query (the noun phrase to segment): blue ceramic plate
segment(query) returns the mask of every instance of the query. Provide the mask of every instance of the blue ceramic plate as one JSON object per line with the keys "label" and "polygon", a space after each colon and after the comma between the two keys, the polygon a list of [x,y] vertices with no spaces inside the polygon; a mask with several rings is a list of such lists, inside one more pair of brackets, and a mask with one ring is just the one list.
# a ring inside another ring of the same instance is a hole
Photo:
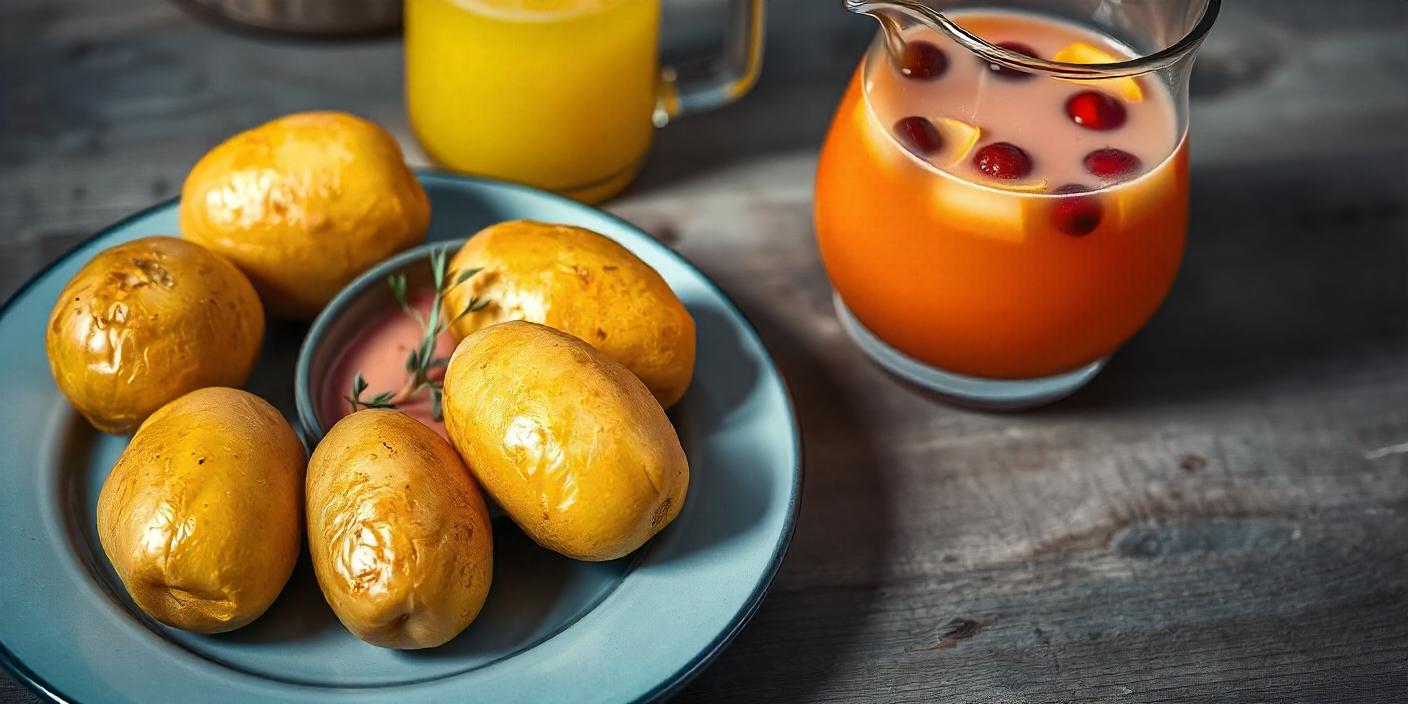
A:
{"label": "blue ceramic plate", "polygon": [[[43,341],[46,320],[61,286],[98,251],[140,236],[177,233],[177,204],[171,201],[130,217],[78,247],[23,288],[0,312],[6,402],[0,405],[0,473],[0,659],[46,697],[78,702],[468,702],[622,702],[663,699],[701,670],[739,632],[762,598],[780,566],[796,518],[801,480],[798,428],[782,380],[753,329],[729,300],[696,268],[628,223],[596,210],[532,189],[479,180],[424,173],[433,209],[431,240],[457,239],[499,220],[529,218],[582,225],[615,238],[663,274],[698,323],[698,361],[692,388],[672,413],[692,468],[688,501],[675,522],[635,555],[611,563],[572,562],[536,547],[502,518],[495,524],[495,582],[482,615],[460,637],[440,648],[409,653],[380,649],[355,640],[336,620],[319,592],[305,556],[278,602],[255,624],[229,634],[206,637],[169,629],[147,618],[131,604],[101,551],[94,529],[96,496],[126,439],[96,433],[66,404],[50,377]],[[249,386],[294,417],[293,367],[305,325],[271,324],[262,361]]]}

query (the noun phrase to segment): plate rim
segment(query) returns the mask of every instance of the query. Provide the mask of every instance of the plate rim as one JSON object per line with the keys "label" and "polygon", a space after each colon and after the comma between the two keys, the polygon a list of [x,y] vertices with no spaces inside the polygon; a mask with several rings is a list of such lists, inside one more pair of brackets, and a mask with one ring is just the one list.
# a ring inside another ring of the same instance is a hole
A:
{"label": "plate rim", "polygon": [[[621,216],[558,194],[522,184],[477,176],[453,173],[439,169],[420,167],[412,169],[418,181],[434,180],[492,189],[499,188],[556,201],[563,206],[588,210],[621,227],[637,232],[683,266],[695,273],[741,322],[763,351],[779,383],[783,402],[790,424],[793,455],[792,479],[784,521],[768,563],[746,599],[745,604],[713,640],[688,661],[678,666],[675,673],[635,700],[639,702],[659,702],[676,694],[713,663],[738,636],[755,615],[777,578],[795,535],[805,489],[805,461],[802,428],[789,382],[753,322],[738,304],[708,275],[688,258]],[[0,318],[4,317],[17,302],[26,297],[37,282],[88,245],[133,222],[180,204],[181,196],[177,195],[154,203],[104,226],[70,246],[59,256],[36,271],[0,304]],[[0,640],[0,666],[42,700],[62,704],[79,703],[33,671]]]}

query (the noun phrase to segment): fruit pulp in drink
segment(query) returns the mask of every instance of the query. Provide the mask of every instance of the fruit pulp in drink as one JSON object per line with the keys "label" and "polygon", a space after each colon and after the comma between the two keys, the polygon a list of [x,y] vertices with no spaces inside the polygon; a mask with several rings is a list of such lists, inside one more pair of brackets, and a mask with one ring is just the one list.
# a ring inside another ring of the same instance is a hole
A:
{"label": "fruit pulp in drink", "polygon": [[[1167,294],[1182,258],[1188,207],[1186,133],[1166,85],[1155,76],[1079,81],[1037,75],[989,63],[932,28],[912,27],[903,31],[901,51],[888,51],[881,38],[855,74],[832,125],[819,162],[814,207],[819,244],[830,280],[846,307],[875,335],[912,358],[950,372],[992,379],[1034,379],[1074,370],[1109,355],[1146,323]],[[967,11],[950,15],[963,28],[989,42],[1023,53],[1070,63],[1107,63],[1135,57],[1131,49],[1096,31],[1063,21],[1012,11]]]}

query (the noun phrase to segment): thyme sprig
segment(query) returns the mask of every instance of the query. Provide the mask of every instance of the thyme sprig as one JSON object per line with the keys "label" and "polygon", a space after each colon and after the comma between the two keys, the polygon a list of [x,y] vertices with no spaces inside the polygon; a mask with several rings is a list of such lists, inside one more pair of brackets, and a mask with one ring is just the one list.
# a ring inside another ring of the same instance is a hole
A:
{"label": "thyme sprig", "polygon": [[437,340],[455,322],[466,315],[482,310],[489,305],[490,300],[472,296],[465,307],[451,319],[442,314],[442,303],[449,292],[478,274],[483,269],[477,268],[466,269],[449,276],[446,268],[449,246],[435,249],[430,255],[434,288],[434,296],[428,313],[424,314],[411,305],[408,295],[408,280],[403,272],[388,276],[387,283],[398,305],[420,325],[422,333],[418,344],[409,352],[405,363],[406,381],[400,391],[383,393],[368,399],[362,397],[367,385],[360,372],[354,377],[351,396],[345,397],[354,412],[362,408],[396,408],[426,391],[430,394],[432,417],[437,421],[442,420],[443,392],[443,371],[449,363],[449,358],[435,354]]}
{"label": "thyme sprig", "polygon": [[368,385],[360,371],[353,378],[351,394],[344,397],[351,405],[354,412],[360,407],[365,408],[395,408],[391,402],[394,392],[384,392],[367,399],[361,397],[368,387]]}

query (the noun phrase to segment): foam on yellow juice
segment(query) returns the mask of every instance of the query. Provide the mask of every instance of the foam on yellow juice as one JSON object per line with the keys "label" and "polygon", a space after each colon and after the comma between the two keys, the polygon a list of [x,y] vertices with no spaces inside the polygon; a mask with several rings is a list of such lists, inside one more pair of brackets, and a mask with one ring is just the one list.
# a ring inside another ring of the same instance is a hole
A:
{"label": "foam on yellow juice", "polygon": [[659,0],[405,0],[405,34],[407,99],[411,124],[427,153],[442,165],[455,170],[531,184],[594,201],[606,197],[628,184],[652,137],[658,73]]}

